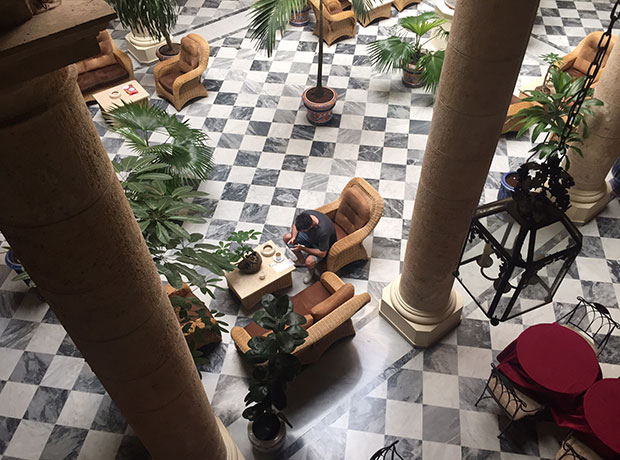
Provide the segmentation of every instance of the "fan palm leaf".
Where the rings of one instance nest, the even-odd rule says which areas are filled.
[[[422,56],[418,62],[418,65],[421,70],[421,78],[425,89],[433,94],[436,92],[439,82],[444,59],[446,51],[440,50],[434,52],[430,52]]]
[[[163,38],[169,39],[170,34],[178,19],[179,7],[176,0],[106,0],[114,9],[122,25],[126,27],[134,30],[146,32],[153,37],[159,40]]]
[[[368,45],[369,58],[375,67],[380,72],[389,72],[393,70],[401,69],[406,65],[415,61],[418,56],[414,45],[398,36],[393,35],[385,39],[374,41]]]
[[[441,26],[446,23],[446,19],[439,17],[435,12],[426,12],[419,15],[407,17],[400,19],[399,24],[401,27],[413,33],[418,37],[422,37],[433,29]]]

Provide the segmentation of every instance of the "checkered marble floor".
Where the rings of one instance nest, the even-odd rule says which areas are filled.
[[[432,96],[403,87],[397,75],[380,75],[371,70],[364,45],[388,34],[399,16],[393,8],[393,18],[358,30],[358,36],[326,48],[324,72],[327,84],[339,93],[333,123],[321,129],[308,124],[299,96],[305,87],[314,83],[317,40],[312,34],[312,24],[301,29],[288,28],[272,60],[255,51],[244,28],[211,42],[211,57],[204,81],[210,96],[187,106],[177,115],[208,133],[215,150],[216,171],[200,188],[210,194],[205,200],[207,223],[191,229],[205,234],[206,241],[217,241],[236,229],[253,228],[262,232],[261,241],[278,241],[299,209],[313,208],[335,199],[350,177],[364,176],[385,198],[384,216],[366,243],[371,259],[344,268],[339,274],[359,291],[369,291],[373,300],[353,318],[358,334],[334,346],[318,363],[307,367],[291,386],[288,415],[294,426],[278,459],[332,459],[362,460],[393,440],[399,440],[398,449],[404,458],[431,460],[516,460],[553,458],[564,433],[546,420],[518,426],[502,441],[495,437],[506,420],[490,401],[474,407],[495,355],[529,325],[552,321],[582,296],[609,306],[615,318],[620,321],[620,200],[614,199],[599,217],[582,228],[585,247],[552,304],[493,328],[471,302],[465,308],[462,324],[435,346],[425,350],[414,349],[377,315],[381,290],[400,272],[432,110]],[[149,457],[48,306],[22,283],[13,282],[9,268],[0,263],[0,455],[3,459],[54,460],[145,459]],[[543,0],[520,79],[541,76],[545,69],[537,56],[553,50],[561,53],[592,28],[600,28],[608,14],[608,3]],[[216,413],[224,422],[248,459],[265,458],[251,452],[241,414],[250,371],[225,333],[223,343],[211,350],[210,364],[201,369],[203,384]],[[528,155],[529,138],[501,137],[480,202],[494,201],[501,173],[519,166]],[[225,313],[226,322],[243,326],[250,320],[228,291],[220,291],[210,305]],[[130,154],[122,140],[107,130],[97,106],[89,108],[111,159]],[[191,18],[204,8],[217,10],[211,18],[224,17],[246,5],[232,1],[195,3],[187,1],[181,15]],[[620,331],[616,331],[600,360],[605,376],[620,376]],[[154,95],[152,67],[136,67],[136,79]],[[409,15],[433,9],[426,1],[399,14]],[[302,288],[303,271],[295,271],[292,294]],[[205,31],[194,18],[184,30]],[[155,96],[150,100],[176,113],[170,105]],[[114,35],[120,42],[122,35],[117,28]]]

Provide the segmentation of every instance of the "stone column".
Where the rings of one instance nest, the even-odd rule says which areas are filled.
[[[581,147],[583,158],[573,151],[568,152],[570,163],[569,172],[575,180],[575,184],[569,191],[571,202],[571,206],[566,213],[573,222],[582,224],[588,222],[605,208],[612,192],[612,186],[605,180],[616,159],[620,154],[620,82],[617,77],[620,73],[620,46],[615,46],[611,53],[594,92],[594,97],[603,101],[605,105],[593,108],[594,115],[587,118],[590,132],[588,137],[584,139]]]
[[[478,204],[505,118],[538,7],[538,0],[527,0],[516,2],[501,0],[458,0],[437,95],[414,208],[402,274],[384,289],[380,312],[403,336],[416,346],[430,346],[460,322],[462,302],[453,287],[453,275],[474,212]]]
[[[70,66],[3,89],[0,95],[0,209],[0,229],[38,286],[41,292],[83,355],[155,460],[212,460],[241,459],[241,455],[213,413],[184,339],[142,236],[76,84],[76,66]]]

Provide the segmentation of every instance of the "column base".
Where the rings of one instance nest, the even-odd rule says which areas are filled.
[[[413,321],[404,317],[399,310],[403,308],[403,305],[395,305],[399,300],[392,296],[392,289],[398,289],[398,284],[400,277],[384,288],[379,313],[408,341],[413,345],[419,347],[427,347],[437,342],[450,331],[460,324],[463,305],[462,300],[457,292],[453,289],[451,295],[451,304],[448,309],[448,312],[441,315],[436,323],[429,323],[429,317],[424,318],[424,324]]]
[[[156,54],[157,49],[165,44],[165,40],[156,40],[149,36],[136,35],[132,32],[129,32],[126,36],[127,50],[137,61],[143,64],[148,64],[159,60]]]
[[[604,191],[590,192],[586,192],[578,190],[570,190],[571,207],[566,212],[567,216],[575,223],[580,224],[585,224],[598,215],[607,205],[610,199],[612,192],[612,186],[606,181]]]
[[[217,424],[226,447],[227,453],[227,460],[245,460],[241,452],[238,447],[233,440],[230,434],[217,415],[216,418]]]

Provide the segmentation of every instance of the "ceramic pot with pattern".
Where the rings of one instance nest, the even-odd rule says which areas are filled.
[[[418,88],[424,86],[421,78],[422,72],[417,69],[417,63],[411,63],[403,67],[403,74],[402,81],[405,86],[412,88]]]
[[[333,89],[326,87],[319,88],[313,87],[305,90],[302,97],[304,104],[308,110],[307,115],[308,121],[314,125],[325,125],[333,118],[333,109],[335,106],[337,99],[337,94]]]
[[[297,13],[293,12],[290,20],[290,24],[294,26],[304,26],[309,23],[310,18],[309,15],[310,8],[307,4],[306,6],[301,12]]]

